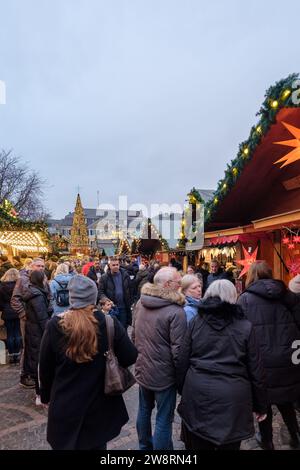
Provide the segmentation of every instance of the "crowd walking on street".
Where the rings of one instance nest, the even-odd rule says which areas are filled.
[[[109,347],[106,316],[111,317],[114,327],[113,351],[120,366],[133,372],[139,391],[136,431],[139,450],[173,450],[173,425],[176,408],[181,419],[181,439],[187,450],[239,450],[242,442],[254,435],[262,450],[274,450],[272,420],[275,407],[279,410],[289,434],[290,449],[300,449],[298,414],[300,398],[300,361],[295,353],[295,345],[300,339],[300,276],[296,276],[287,287],[283,282],[273,278],[272,270],[265,261],[255,261],[249,269],[244,291],[238,295],[233,281],[214,258],[209,267],[189,265],[184,273],[182,264],[174,259],[168,265],[136,258],[113,256],[109,258],[66,258],[13,260],[1,258],[0,309],[7,333],[6,344],[10,366],[20,365],[20,386],[35,390],[35,406],[48,410],[47,440],[54,450],[106,450],[108,442],[117,437],[129,418],[122,393],[111,395],[105,392],[107,356]]]

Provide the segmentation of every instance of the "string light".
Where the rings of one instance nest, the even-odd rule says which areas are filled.
[[[291,94],[291,90],[287,89],[283,92],[282,98],[285,99]]]
[[[246,157],[249,153],[249,149],[247,146],[246,148],[244,148],[243,152],[245,156],[246,154]]]
[[[260,125],[256,127],[256,132],[259,134],[261,134],[262,130],[261,126]]]
[[[232,170],[233,175],[236,176],[238,173],[238,169],[234,167]]]
[[[279,104],[277,100],[273,100],[271,103],[271,107],[274,109],[276,109],[277,108]]]

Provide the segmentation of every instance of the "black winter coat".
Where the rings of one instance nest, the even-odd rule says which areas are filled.
[[[131,325],[132,321],[132,317],[131,308],[133,301],[133,286],[130,278],[126,271],[120,268],[121,276],[122,274],[123,288],[124,300],[126,308],[127,314],[127,324]],[[116,301],[115,292],[115,286],[113,278],[109,269],[107,273],[102,276],[99,283],[99,287],[98,300],[101,300],[101,298],[106,297],[113,301],[114,304],[118,306]]]
[[[48,321],[51,316],[52,312],[49,299],[49,293],[46,289],[42,289],[32,285],[29,285],[28,289],[24,297],[26,314],[25,331],[25,340],[24,363],[24,372],[28,375],[34,378],[37,378],[37,371],[39,354],[42,337]]]
[[[233,281],[232,280],[229,274],[221,269],[218,269],[220,270],[216,273],[210,273],[207,277],[205,287],[205,291],[214,281],[218,280],[222,280],[224,279],[229,280]]]
[[[7,261],[3,263],[2,263],[0,267],[0,280],[2,276],[10,269],[14,267],[10,262],[11,261]]]
[[[222,445],[237,442],[251,437],[254,432],[252,411],[265,413],[267,409],[266,387],[264,381],[264,372],[259,355],[259,348],[256,343],[253,328],[250,322],[243,317],[243,313],[237,306],[222,302],[219,298],[210,298],[202,303],[198,314],[189,322],[188,327],[180,353],[177,369],[178,387],[183,396],[178,407],[178,411],[184,423],[190,432],[216,445]]]
[[[98,287],[98,279],[97,272],[100,274],[101,274],[101,270],[97,271],[96,270],[94,266],[92,266],[89,270],[87,276],[88,277],[95,282]]]
[[[53,317],[48,323],[42,342],[40,356],[40,367],[41,399],[43,403],[49,403],[47,439],[53,449],[62,450],[97,449],[118,435],[122,427],[129,419],[122,396],[110,396],[104,395],[105,358],[104,354],[108,347],[106,330],[105,317],[101,312],[94,312],[99,324],[99,334],[98,353],[91,362],[79,364],[68,359],[64,353],[66,338],[59,324],[59,316]],[[115,329],[114,350],[120,364],[124,367],[128,367],[136,361],[137,351],[120,323],[114,318]]]
[[[15,280],[14,282],[1,282],[0,285],[0,309],[2,312],[2,319],[5,320],[14,320],[19,318],[18,313],[12,308],[10,304],[14,288],[16,284]]]
[[[139,270],[135,278],[134,283],[134,297],[135,301],[139,300],[139,299],[141,295],[141,290],[144,284],[148,282],[148,273],[147,269],[144,270]]]
[[[299,300],[296,295],[287,290],[285,286],[281,281],[270,279],[263,279],[257,281],[250,285],[240,297],[238,303],[243,309],[247,317],[253,324],[258,342],[260,346],[262,360],[267,374],[266,378],[269,398],[271,403],[277,404],[296,401],[300,394],[300,365],[296,365],[292,363],[292,355],[294,351],[292,345],[295,340],[300,339],[300,331],[297,326],[295,320],[294,315],[299,315]]]

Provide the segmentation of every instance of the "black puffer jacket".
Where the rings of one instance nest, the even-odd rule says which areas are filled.
[[[222,302],[219,298],[210,298],[202,303],[198,313],[189,324],[180,353],[179,362],[177,369],[178,387],[182,394],[182,400],[178,407],[178,411],[186,427],[194,434],[217,445],[221,445],[236,442],[249,438],[254,432],[252,411],[256,411],[262,413],[266,412],[267,404],[266,387],[264,381],[264,372],[259,355],[259,348],[256,343],[253,328],[250,322],[243,317],[243,313],[237,306]]]
[[[104,297],[108,297],[116,306],[117,304],[115,294],[115,286],[112,274],[110,270],[105,274],[101,277],[99,283],[99,287],[98,300]],[[132,285],[130,278],[126,271],[120,268],[120,272],[122,276],[124,299],[125,304],[127,313],[127,324],[131,325],[132,321],[132,317],[131,308],[133,302],[133,298]]]
[[[24,364],[24,372],[34,378],[37,378],[37,370],[39,353],[41,341],[47,323],[52,313],[52,309],[49,300],[49,292],[45,289],[41,289],[30,284],[24,298],[26,314],[25,331],[25,341]]]
[[[14,288],[16,284],[15,280],[14,282],[1,282],[0,285],[0,309],[2,312],[2,319],[5,320],[14,320],[19,318],[18,313],[12,308],[10,304]]]
[[[148,282],[148,273],[147,269],[143,269],[145,270],[139,270],[134,281],[134,298],[136,302],[140,297],[141,295],[141,290],[144,284]]]
[[[253,324],[258,342],[260,346],[262,360],[266,371],[268,392],[270,403],[294,402],[300,395],[300,365],[293,364],[292,359],[293,350],[292,345],[295,340],[300,339],[300,332],[296,324],[294,315],[299,315],[299,301],[296,295],[287,290],[285,286],[281,281],[269,279],[263,279],[257,281],[250,285],[240,297],[238,303],[243,309],[247,317]]]

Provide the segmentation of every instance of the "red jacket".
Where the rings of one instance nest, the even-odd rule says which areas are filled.
[[[85,264],[82,269],[82,274],[86,276],[87,276],[88,273],[91,267],[91,265],[92,267],[94,263],[92,262],[88,262],[90,263]]]

